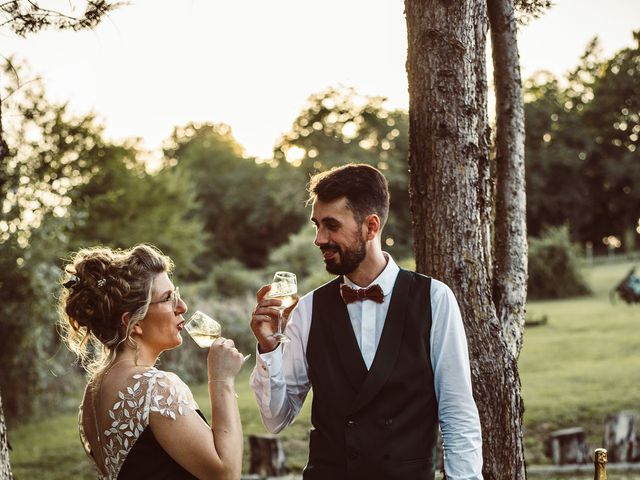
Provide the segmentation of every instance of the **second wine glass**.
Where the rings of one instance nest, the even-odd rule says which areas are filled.
[[[221,336],[221,325],[215,320],[201,311],[196,311],[185,324],[185,328],[194,341],[202,348],[209,348],[215,340]]]
[[[204,348],[210,348],[214,341],[220,337],[222,328],[220,324],[214,319],[208,315],[200,311],[196,311],[185,323],[185,328],[189,334],[199,347]],[[244,356],[244,362],[252,356],[249,354]]]

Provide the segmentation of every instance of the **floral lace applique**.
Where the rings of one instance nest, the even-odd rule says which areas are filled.
[[[134,374],[132,380],[133,384],[118,392],[117,400],[108,412],[109,418],[113,421],[108,429],[104,430],[102,436],[106,476],[99,475],[101,479],[115,479],[132,447],[149,424],[149,416],[150,412],[156,412],[165,417],[176,420],[176,414],[184,415],[188,410],[195,411],[198,407],[188,387],[175,374],[151,368],[145,372]],[[84,437],[81,427],[81,439]]]

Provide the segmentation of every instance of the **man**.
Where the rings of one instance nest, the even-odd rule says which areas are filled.
[[[445,471],[449,479],[481,479],[482,460],[480,424],[472,393],[466,338],[458,306],[451,290],[439,281],[399,268],[391,257],[381,249],[381,233],[388,214],[389,197],[386,179],[379,171],[368,165],[350,164],[313,176],[308,190],[313,204],[311,221],[316,225],[315,243],[322,252],[327,270],[338,277],[301,298],[285,330],[290,343],[279,345],[273,335],[278,314],[274,307],[281,301],[265,298],[268,286],[258,291],[258,303],[252,317],[251,326],[258,342],[257,362],[251,380],[264,423],[269,431],[277,433],[291,423],[298,413],[310,388],[314,390],[308,462],[303,475],[305,480],[434,479],[436,434],[439,421],[445,445]]]

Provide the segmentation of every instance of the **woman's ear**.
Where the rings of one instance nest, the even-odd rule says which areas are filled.
[[[127,330],[131,317],[130,312],[125,312],[121,317],[121,325],[125,328],[125,332]],[[140,335],[144,332],[143,331],[139,321],[133,327],[130,333],[132,334],[135,333],[139,335]]]

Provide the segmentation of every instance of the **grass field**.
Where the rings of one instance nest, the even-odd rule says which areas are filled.
[[[640,410],[640,305],[630,306],[619,302],[610,304],[607,293],[624,275],[630,267],[629,262],[590,267],[584,271],[594,292],[594,296],[557,301],[532,302],[527,305],[528,314],[535,319],[547,315],[547,325],[526,328],[524,347],[520,359],[520,370],[525,406],[525,432],[526,456],[529,464],[549,463],[543,452],[543,442],[554,429],[576,426],[585,427],[591,447],[601,446],[605,415],[626,409]],[[78,438],[75,413],[64,413],[9,430],[12,447],[11,462],[17,480],[44,479],[48,480],[95,479],[91,465],[82,452]],[[308,398],[301,417],[282,434],[289,465],[298,471],[305,464],[310,402]],[[237,382],[237,387],[245,436],[254,433],[265,433],[248,382],[249,370],[246,366]],[[199,403],[207,414],[206,385],[199,385],[192,388]]]
[[[620,281],[631,267],[630,262],[595,266],[584,271],[593,292],[592,296],[567,300],[531,302],[527,305],[528,314],[535,318],[546,315],[549,322],[544,326],[526,328],[524,344],[519,363],[525,408],[525,438],[528,463],[548,463],[543,454],[542,443],[550,431],[561,428],[577,426],[585,428],[591,447],[602,446],[603,423],[607,415],[625,409],[640,411],[640,305],[630,306],[619,301],[612,304],[608,297],[610,289]]]

